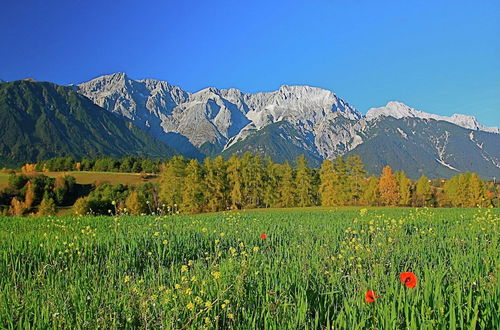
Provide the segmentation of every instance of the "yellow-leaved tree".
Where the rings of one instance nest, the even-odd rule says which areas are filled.
[[[388,165],[382,169],[382,174],[379,181],[379,188],[380,196],[381,200],[384,205],[393,206],[397,205],[399,198],[399,191],[398,186],[391,167]]]

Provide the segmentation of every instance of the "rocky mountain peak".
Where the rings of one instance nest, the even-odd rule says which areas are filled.
[[[500,129],[496,127],[488,127],[480,124],[474,116],[459,114],[454,114],[450,117],[433,114],[417,110],[403,103],[396,101],[387,102],[387,105],[383,107],[369,109],[366,115],[367,120],[372,120],[384,116],[389,116],[397,119],[404,118],[432,119],[440,121],[446,121],[465,128],[475,130],[480,130],[500,134]]]

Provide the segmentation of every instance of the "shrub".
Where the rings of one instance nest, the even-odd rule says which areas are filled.
[[[90,204],[88,200],[88,198],[84,197],[77,199],[74,205],[73,206],[73,213],[75,213],[77,215],[85,215],[89,213],[90,211]]]
[[[56,205],[54,199],[50,198],[44,198],[39,206],[37,216],[42,216],[55,215],[57,210]]]

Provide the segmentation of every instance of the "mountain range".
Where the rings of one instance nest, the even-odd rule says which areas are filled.
[[[159,157],[164,157],[178,154],[175,150],[161,143],[126,119],[112,114],[97,106],[87,98],[77,93],[71,88],[44,82],[35,82],[28,80],[23,80],[0,84],[0,166],[18,166],[23,163],[46,159],[59,156],[71,156],[77,159],[107,155],[117,157],[128,155]]]
[[[112,121],[128,123],[157,141],[157,147],[164,146],[170,154],[177,152],[189,157],[202,158],[206,156],[240,154],[246,151],[260,152],[279,162],[291,160],[303,153],[312,165],[317,167],[323,159],[333,159],[340,156],[360,154],[369,173],[378,174],[383,166],[389,164],[396,170],[405,170],[410,177],[415,178],[423,174],[432,177],[448,177],[464,171],[475,171],[485,178],[500,177],[500,128],[482,126],[473,116],[457,115],[446,117],[420,111],[398,102],[389,102],[385,107],[373,108],[364,115],[334,93],[324,89],[307,86],[281,86],[277,91],[257,93],[245,93],[235,88],[227,89],[208,88],[192,93],[163,81],[153,79],[133,80],[124,73],[115,73],[65,88],[91,102],[100,111],[111,115]],[[152,151],[144,148],[142,154],[148,154]],[[158,154],[159,149],[151,154]],[[5,83],[0,86],[13,84]]]

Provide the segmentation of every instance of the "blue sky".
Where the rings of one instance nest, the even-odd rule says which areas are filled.
[[[64,84],[83,82],[102,74],[123,71],[133,78],[151,77],[168,81],[189,91],[194,91],[210,86],[222,88],[235,87],[247,92],[276,90],[281,84],[305,84],[330,89],[364,113],[368,108],[385,105],[389,100],[398,100],[418,109],[444,115],[459,113],[474,114],[482,123],[492,126],[500,125],[500,1],[369,1],[365,0],[241,1],[177,1],[7,0],[0,3],[0,79],[13,80],[27,77]]]

